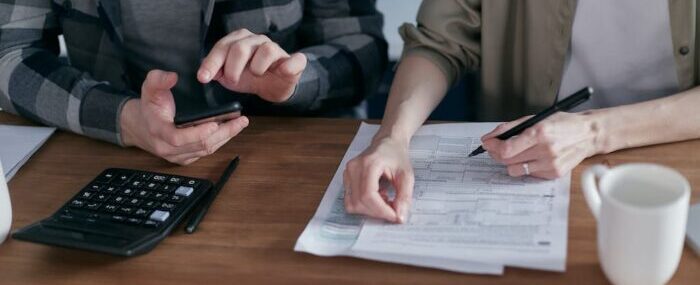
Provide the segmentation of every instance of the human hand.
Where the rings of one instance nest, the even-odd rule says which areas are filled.
[[[245,29],[240,29],[229,34],[217,42],[209,53],[204,59],[197,74],[198,80],[202,83],[207,83],[214,79],[223,86],[232,91],[255,94],[267,101],[278,103],[284,102],[290,98],[306,66],[307,61],[305,55],[301,53],[295,53],[290,55],[266,36],[254,34]]]
[[[220,124],[213,122],[180,129],[175,127],[174,121],[175,113],[175,103],[170,89],[174,87],[177,81],[177,74],[158,70],[150,70],[142,86],[141,98],[127,101],[120,114],[120,124],[123,143],[128,146],[136,146],[174,163],[185,165],[192,163],[202,157],[213,153],[248,125],[248,118],[242,116],[236,119]]]
[[[414,184],[414,176],[408,153],[408,143],[401,143],[395,140],[387,138],[376,141],[362,153],[348,162],[344,175],[344,186],[345,190],[344,203],[347,212],[353,214],[363,214],[371,217],[380,218],[391,222],[400,223],[405,222],[411,202]],[[390,200],[387,188],[389,184],[393,185],[396,191],[395,199]],[[380,183],[383,178],[390,183]]]
[[[496,129],[482,137],[483,148],[488,151],[493,159],[506,165],[510,176],[519,176],[526,175],[526,165],[530,175],[541,178],[550,179],[561,177],[570,171],[584,159],[600,152],[600,127],[595,119],[595,115],[591,112],[577,113],[567,113],[559,112],[529,128],[519,135],[503,141],[495,137],[529,118],[524,117],[517,120],[499,125]]]

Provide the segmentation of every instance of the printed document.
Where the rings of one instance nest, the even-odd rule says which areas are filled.
[[[16,126],[12,125],[0,125],[0,161],[5,171],[5,178],[9,181],[16,173],[28,160],[44,143],[56,129],[51,127]]]
[[[415,185],[411,210],[406,223],[399,225],[344,213],[342,175],[346,162],[356,156],[368,146],[379,126],[362,124],[324,196],[316,213],[297,242],[295,250],[325,256],[342,255],[435,268],[467,273],[502,274],[503,265],[544,270],[563,271],[565,267],[570,176],[550,181],[527,177],[514,178],[507,175],[505,167],[495,162],[486,154],[468,158],[468,153],[480,145],[480,136],[495,128],[495,123],[426,124],[411,139],[410,155],[415,174]]]

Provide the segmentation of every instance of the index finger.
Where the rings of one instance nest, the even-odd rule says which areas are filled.
[[[533,116],[531,115],[529,116],[522,117],[516,120],[499,124],[495,129],[488,133],[483,136],[482,136],[481,140],[483,141],[488,139],[493,138],[509,130],[528,119]]]
[[[414,184],[414,176],[412,172],[403,171],[399,173],[394,178],[393,185],[397,191],[395,200],[393,204],[397,215],[397,222],[402,223],[406,222],[408,211],[410,207],[412,200]]]
[[[240,29],[226,36],[217,42],[212,48],[208,55],[203,59],[197,74],[198,80],[202,83],[209,83],[222,68],[225,62],[229,49],[230,44],[234,42],[247,37],[253,35],[251,32],[245,29]]]
[[[371,167],[364,172],[362,183],[362,187],[357,195],[351,191],[351,195],[355,194],[358,201],[365,207],[364,214],[368,215],[372,217],[379,218],[393,222],[397,222],[397,216],[394,210],[384,200],[379,193],[379,181],[383,173],[381,169],[377,167]]]

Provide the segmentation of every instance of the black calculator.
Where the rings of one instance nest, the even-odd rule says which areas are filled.
[[[135,170],[111,168],[104,171],[50,217],[20,229],[13,233],[13,238],[26,241],[126,256],[138,255],[148,252],[170,233],[184,217],[211,188],[213,184],[208,180]]]

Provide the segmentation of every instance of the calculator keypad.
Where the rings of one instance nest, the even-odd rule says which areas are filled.
[[[184,207],[186,201],[190,199],[200,181],[196,179],[147,172],[109,169],[100,174],[97,178],[71,200],[60,214],[59,218],[67,220],[93,222],[99,219],[130,225],[134,225],[143,227],[156,228],[167,222],[180,207]]]

